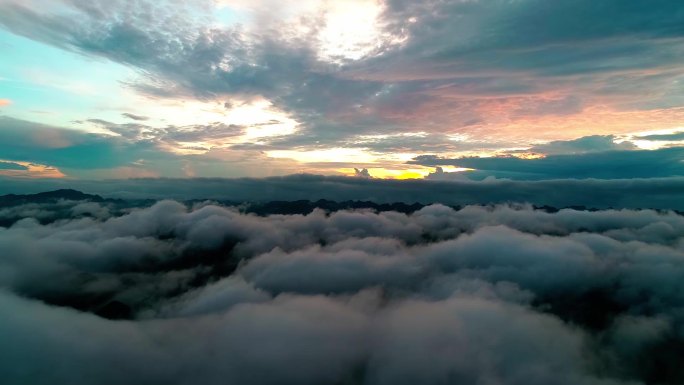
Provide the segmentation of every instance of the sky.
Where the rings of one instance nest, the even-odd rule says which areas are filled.
[[[604,179],[658,178],[684,175],[684,8],[678,0],[517,0],[350,0],[346,1],[206,0],[91,0],[0,0],[0,174],[3,178],[87,180],[133,178],[268,177],[302,173],[400,179],[477,180],[497,178],[532,180],[597,178]]]
[[[383,385],[684,385],[684,114],[684,0],[0,0],[0,383],[4,385],[100,384]]]

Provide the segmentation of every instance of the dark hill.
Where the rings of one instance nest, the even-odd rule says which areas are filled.
[[[83,201],[102,202],[106,200],[98,195],[87,194],[73,189],[61,189],[53,191],[22,195],[12,194],[0,196],[0,207],[14,206],[16,205],[30,203],[51,203],[60,200]]]

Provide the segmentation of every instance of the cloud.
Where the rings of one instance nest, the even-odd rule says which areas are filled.
[[[0,161],[0,170],[28,170],[28,167],[14,162]]]
[[[123,116],[132,120],[139,121],[144,121],[149,120],[149,117],[138,115],[137,115],[130,113],[122,113],[122,117]]]
[[[14,178],[43,179],[62,178],[66,176],[57,168],[49,165],[20,161],[0,161],[0,176]]]
[[[443,168],[437,165],[434,172],[428,174],[425,178],[426,180],[445,181],[467,181],[468,179],[467,175],[462,172],[445,172]]]
[[[658,134],[639,136],[636,137],[637,139],[653,141],[680,141],[684,140],[684,131],[680,132],[676,132],[671,134]]]
[[[2,293],[3,319],[0,323],[0,333],[9,349],[2,349],[4,380],[9,384],[18,384],[27,381],[42,383],[55,381],[86,385],[94,380],[105,385],[131,381],[147,384],[157,383],[190,384],[199,380],[208,384],[235,382],[246,384],[295,384],[336,381],[360,357],[364,320],[362,316],[341,304],[322,298],[282,298],[268,304],[241,307],[222,316],[197,319],[201,324],[200,334],[189,335],[183,332],[200,325],[183,320],[136,323],[114,323],[74,312],[51,308]],[[170,340],[165,338],[163,347],[153,341],[165,335],[175,336]],[[217,365],[214,353],[223,358],[223,365]],[[20,335],[32,335],[37,337],[25,340]],[[59,333],[49,325],[60,325]],[[24,315],[33,315],[28,323]],[[72,346],[65,351],[65,344]],[[110,362],[118,362],[115,368]]]
[[[139,122],[118,124],[102,120],[94,119],[82,123],[98,127],[99,131],[106,130],[112,134],[92,133],[48,125],[7,117],[0,117],[0,151],[6,158],[18,162],[33,163],[57,168],[69,176],[84,178],[119,178],[165,176],[178,177],[197,175],[202,176],[231,176],[283,174],[296,169],[292,161],[271,159],[258,150],[229,149],[229,141],[244,133],[245,127],[220,123],[203,125],[153,127]],[[237,166],[226,167],[232,164]]]
[[[630,150],[634,150],[638,148],[632,143],[628,141],[617,143],[615,136],[609,135],[602,136],[600,135],[593,135],[579,138],[574,140],[566,141],[554,141],[544,144],[532,147],[529,151],[548,155],[569,154],[578,154],[594,152]]]
[[[263,141],[276,148],[307,148],[362,141],[369,135],[425,132],[438,136],[447,132],[466,133],[478,140],[485,138],[500,143],[498,148],[530,145],[530,137],[542,135],[544,140],[557,140],[590,133],[615,134],[635,131],[646,124],[650,129],[673,128],[682,118],[678,103],[682,96],[676,85],[684,75],[677,67],[682,60],[681,18],[673,1],[664,0],[657,7],[643,0],[627,6],[616,0],[599,5],[589,1],[549,4],[537,0],[472,2],[407,1],[355,2],[348,7],[372,11],[383,9],[371,23],[375,41],[363,43],[375,48],[357,58],[337,61],[320,54],[323,46],[319,34],[329,29],[328,19],[339,13],[340,4],[310,2],[282,13],[281,19],[268,13],[278,6],[268,1],[217,8],[212,0],[184,3],[176,1],[153,2],[140,0],[136,13],[121,3],[95,1],[86,6],[71,0],[49,9],[15,2],[4,3],[0,23],[11,32],[72,52],[104,58],[142,70],[145,76],[127,83],[140,93],[175,98],[224,99],[228,97],[263,97],[300,124],[298,132]],[[388,153],[399,147],[408,153],[450,148],[433,138],[395,143],[370,143]],[[217,12],[234,12],[243,23],[224,23]],[[539,26],[545,33],[530,31],[531,26]],[[300,19],[287,16],[293,14],[308,16]],[[469,23],[452,23],[458,19],[467,19]],[[72,19],[85,20],[74,26]]]
[[[360,169],[354,168],[355,174],[356,177],[367,178],[371,178],[371,176],[368,170],[369,169],[363,168],[365,169]]]
[[[501,1],[495,1],[473,4],[468,3],[429,1],[420,3],[397,0],[388,2],[387,17],[394,22],[395,28],[408,28],[410,36],[406,49],[424,57],[428,55],[445,63],[461,64],[458,54],[465,54],[469,58],[484,58],[489,53],[496,52],[506,54],[505,49],[519,49],[526,53],[519,60],[507,61],[499,61],[488,66],[516,67],[522,65],[529,69],[543,70],[550,67],[565,67],[592,71],[590,62],[582,54],[612,44],[618,49],[601,54],[600,59],[592,58],[595,64],[630,65],[625,63],[611,62],[604,59],[634,54],[644,47],[646,41],[667,38],[678,38],[682,36],[681,28],[676,27],[682,20],[673,1],[662,1],[656,9],[649,1],[639,0],[627,6],[617,0],[612,0],[599,5],[589,1],[549,4],[540,0],[529,0],[513,3]],[[449,15],[453,17],[469,17],[469,24],[454,24],[439,15]],[[617,39],[630,37],[636,42],[626,51]],[[472,39],[486,25],[490,25],[490,32],[479,39]],[[565,55],[557,55],[558,46],[571,47],[575,49]],[[553,52],[557,54],[552,57],[537,61],[529,60]],[[546,32],[536,35],[531,29],[533,25]],[[606,12],[611,12],[613,18],[605,20]],[[564,63],[560,58],[570,59]]]
[[[343,249],[330,252],[315,247],[288,254],[276,251],[259,256],[249,263],[241,272],[250,281],[259,287],[274,293],[291,292],[307,294],[316,293],[354,293],[371,286],[403,287],[413,280],[420,270],[420,266],[415,266],[400,255],[384,256],[353,249],[349,250]],[[368,240],[371,245],[375,240]]]
[[[12,101],[8,99],[0,99],[0,107],[8,106],[8,105],[12,104]]]
[[[125,139],[143,141],[150,141],[160,146],[166,146],[170,150],[180,151],[189,146],[184,143],[190,143],[199,147],[194,150],[199,150],[200,153],[209,151],[213,146],[220,147],[226,147],[231,144],[230,140],[244,134],[245,126],[236,125],[217,122],[211,123],[204,125],[170,126],[160,128],[138,123],[132,123],[118,124],[98,119],[90,119],[87,123],[92,123],[106,130],[119,135]]]
[[[582,345],[582,336],[570,330],[553,318],[530,312],[515,306],[469,298],[434,302],[408,301],[391,310],[385,315],[386,325],[379,331],[378,348],[371,358],[371,367],[378,368],[370,373],[370,383],[383,384],[439,383],[446,381],[473,383],[484,381],[494,381],[513,384],[527,382],[543,384],[547,381],[565,384],[583,384],[602,383],[598,379],[582,374],[583,361],[579,353]]]
[[[0,147],[3,154],[9,159],[36,162],[63,168],[79,169],[88,168],[103,168],[120,166],[145,153],[153,151],[153,147],[149,142],[125,143],[119,140],[96,134],[90,134],[75,130],[61,129],[50,126],[7,117],[0,117]]]
[[[655,150],[615,150],[595,152],[586,148],[579,150],[584,152],[558,155],[553,154],[555,152],[577,151],[577,147],[581,147],[589,142],[594,146],[593,140],[562,144],[555,143],[532,149],[551,152],[552,155],[535,159],[524,159],[512,156],[483,158],[477,157],[469,157],[450,159],[432,155],[421,155],[408,163],[429,166],[450,165],[476,169],[483,175],[518,179],[591,178],[609,179],[684,176],[684,147],[674,147]]]
[[[684,219],[679,213],[649,210],[545,211],[526,205],[472,206],[456,209],[432,204],[410,214],[364,210],[326,212],[318,209],[306,215],[254,215],[208,202],[187,205],[177,202],[64,201],[23,203],[0,210],[0,218],[16,218],[0,230],[0,335],[6,348],[0,351],[4,383],[171,383],[175,384],[236,382],[247,384],[353,383],[358,384],[429,384],[450,381],[516,384],[602,384],[680,383],[684,375],[679,365],[684,339],[677,329],[682,321],[684,257],[681,241]],[[32,218],[53,218],[42,223]]]

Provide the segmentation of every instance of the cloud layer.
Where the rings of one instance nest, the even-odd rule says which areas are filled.
[[[552,152],[552,154],[541,158],[533,159],[522,159],[514,156],[481,158],[477,157],[471,157],[447,159],[431,155],[424,155],[416,158],[410,163],[432,166],[452,165],[476,169],[481,176],[492,176],[526,180],[563,178],[582,179],[588,178],[607,179],[653,178],[679,176],[684,175],[684,147],[673,147],[656,150],[630,150],[592,151],[576,154],[553,154],[554,149],[565,148],[566,152],[571,149],[573,142],[553,142],[540,148]]]
[[[684,210],[681,196],[684,192],[684,181],[681,177],[638,179],[586,180],[560,179],[532,181],[489,178],[478,182],[462,178],[451,180],[384,180],[353,177],[340,177],[301,174],[282,177],[225,179],[221,178],[200,178],[178,179],[157,178],[95,181],[55,180],[28,180],[2,179],[0,193],[33,193],[64,188],[73,188],[111,198],[154,199],[172,198],[182,200],[201,199],[228,200],[234,202],[257,202],[309,200],[314,202],[323,199],[337,201],[360,200],[381,203],[406,202],[433,203],[437,202],[450,205],[484,204],[518,202],[525,202],[540,206],[546,205],[558,208],[574,206],[584,206],[590,208],[644,208]]]
[[[676,384],[682,381],[684,301],[684,217],[675,213],[648,210],[542,211],[527,205],[469,206],[457,210],[441,205],[427,206],[410,214],[365,210],[325,212],[318,209],[306,215],[251,215],[207,202],[190,206],[166,200],[136,208],[121,201],[61,201],[53,203],[25,203],[0,210],[6,227],[0,227],[0,339],[0,369],[4,383],[189,384],[193,383],[290,384],[433,384],[454,383],[547,384]]]

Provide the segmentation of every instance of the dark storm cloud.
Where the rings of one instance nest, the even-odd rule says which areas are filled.
[[[72,209],[62,220],[43,225],[28,217],[0,230],[0,328],[3,383],[189,384],[193,383],[290,384],[346,383],[353,384],[437,384],[449,382],[519,384],[677,384],[684,378],[680,363],[684,341],[681,334],[684,272],[684,217],[675,213],[647,210],[561,211],[550,213],[524,205],[470,206],[457,210],[441,205],[427,206],[409,215],[395,212],[343,211],[257,217],[206,202],[190,207],[170,200],[143,207],[111,212],[113,202],[61,202],[62,208],[48,203],[36,207],[44,211]],[[114,322],[89,313],[128,319]],[[98,217],[80,217],[85,212],[100,212]],[[124,314],[107,312],[113,308],[128,309]]]
[[[486,158],[472,157],[449,159],[431,155],[419,156],[409,163],[433,166],[451,165],[476,169],[480,175],[532,180],[539,179],[585,178],[620,179],[656,177],[684,176],[684,147],[673,147],[656,150],[641,150],[590,152],[567,155],[549,155],[543,158],[533,159],[524,159],[511,156]],[[574,145],[562,145],[552,144],[545,146],[540,146],[540,150],[550,152],[558,150],[569,153]]]

